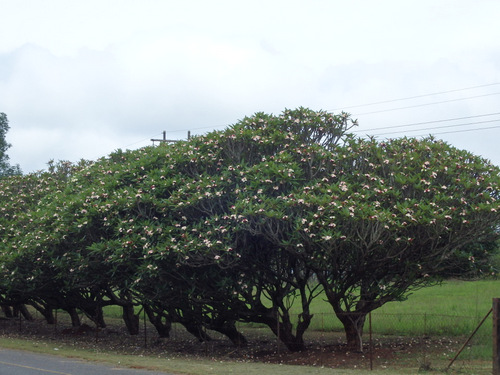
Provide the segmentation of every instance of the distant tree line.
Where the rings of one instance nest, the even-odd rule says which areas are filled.
[[[10,128],[7,116],[4,112],[0,112],[0,179],[6,176],[22,174],[19,165],[10,165],[9,161],[9,157],[7,151],[12,145],[6,141],[6,134]]]

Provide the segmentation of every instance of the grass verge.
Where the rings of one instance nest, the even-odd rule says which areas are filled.
[[[376,375],[416,374],[419,369],[405,367],[376,369],[372,371],[365,369],[346,369],[305,366],[299,366],[250,362],[223,361],[212,359],[205,359],[189,357],[180,358],[137,355],[126,355],[92,349],[79,349],[52,341],[39,340],[35,341],[18,339],[10,339],[0,338],[0,346],[4,348],[23,350],[43,354],[60,356],[110,364],[116,366],[162,371],[170,374],[203,375],[243,374],[248,375]]]

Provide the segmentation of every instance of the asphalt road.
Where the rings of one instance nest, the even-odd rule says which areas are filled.
[[[80,360],[48,355],[37,354],[21,351],[5,349],[0,348],[0,375],[49,375],[53,374],[60,375],[104,375],[108,374],[117,375],[169,375],[163,372],[140,370],[121,368],[100,364],[93,363]]]

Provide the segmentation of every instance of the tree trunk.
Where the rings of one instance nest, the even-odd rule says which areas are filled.
[[[125,305],[127,306],[122,306],[123,312],[123,319],[130,335],[138,335],[139,333],[139,315],[134,313],[134,306],[132,305]]]
[[[277,314],[275,310],[260,305],[246,310],[246,315],[243,319],[244,321],[264,324],[268,326],[271,330],[286,347],[289,351],[293,352],[306,351],[305,341],[304,343],[303,335],[309,325],[313,315],[302,313],[300,319],[295,336],[293,333],[293,325],[290,320],[290,316],[286,310],[281,315]]]
[[[36,310],[40,312],[43,317],[44,317],[48,325],[49,324],[54,324],[57,322],[56,321],[53,308],[47,305],[43,305],[39,303],[35,302],[31,302],[31,304]]]
[[[80,318],[76,309],[74,308],[68,308],[66,310],[69,315],[71,319],[72,327],[76,328],[81,326],[81,323]]]
[[[240,347],[242,346],[246,346],[248,342],[244,335],[240,332],[237,329],[234,322],[224,322],[220,324],[216,323],[210,327],[212,329],[223,334],[230,339],[232,343],[236,346]]]
[[[337,314],[338,318],[342,322],[346,336],[347,346],[348,350],[359,352],[363,352],[363,343],[362,339],[364,323],[366,318],[366,313],[346,313],[344,314]]]
[[[303,343],[303,336],[306,331],[308,328],[313,317],[313,314],[308,314],[310,313],[303,312],[303,313],[299,315],[299,319],[296,330],[296,337],[300,339]]]
[[[196,337],[200,342],[211,341],[212,339],[205,331],[201,325],[194,323],[187,323],[181,322],[181,324],[185,327],[187,331]]]
[[[95,306],[86,306],[81,308],[81,309],[90,320],[95,324],[97,328],[106,328],[106,323],[105,323],[103,314],[102,307],[93,305]]]
[[[15,308],[16,310],[21,313],[22,316],[28,321],[33,321],[34,319],[33,317],[27,308],[26,305],[22,304],[19,304],[15,306]]]
[[[14,316],[14,315],[10,306],[4,305],[2,305],[1,308],[4,313],[6,318],[13,318]]]
[[[302,336],[298,336],[294,335],[292,331],[293,329],[291,324],[281,323],[279,326],[279,338],[285,345],[289,351],[294,352],[306,351],[305,343]]]
[[[168,318],[161,313],[155,313],[152,308],[144,304],[143,308],[144,308],[149,320],[153,325],[157,331],[160,338],[169,338],[172,325],[172,322]],[[166,318],[164,323],[162,318]]]
[[[268,316],[265,320],[268,326],[279,339],[286,347],[289,351],[294,352],[305,351],[306,349],[302,334],[298,335],[293,335],[293,326],[289,320],[290,319],[283,319],[283,321],[278,320],[277,317],[270,317]]]

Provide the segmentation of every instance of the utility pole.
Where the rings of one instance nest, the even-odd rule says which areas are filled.
[[[500,298],[493,298],[493,308],[492,306],[493,314],[493,371],[493,375],[500,375]]]
[[[166,143],[175,143],[180,141],[181,140],[176,140],[166,139],[166,131],[163,131],[162,134],[163,134],[163,138],[161,139],[151,139],[152,143],[153,141],[153,147],[155,144],[155,142]],[[191,137],[191,133],[192,132],[188,131],[188,141]]]

